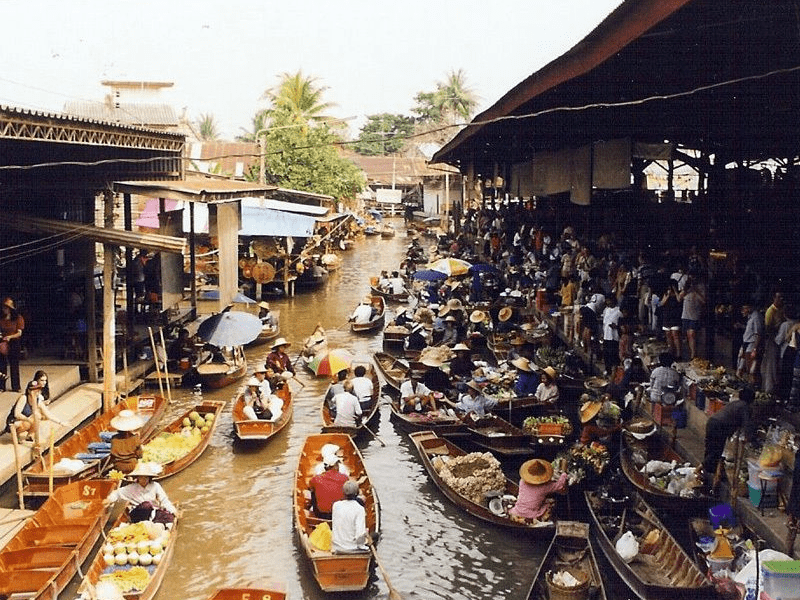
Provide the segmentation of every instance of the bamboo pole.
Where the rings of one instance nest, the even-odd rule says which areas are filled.
[[[49,449],[49,467],[48,488],[49,494],[52,495],[53,493],[53,480],[54,440],[54,430],[51,426],[50,434]]]
[[[149,325],[148,330],[151,343],[157,376],[158,380],[160,396],[164,397],[163,383],[161,377],[160,365],[159,365],[157,352],[152,329]]]
[[[124,382],[125,390],[126,399],[130,391],[130,383],[128,367],[127,354],[127,347],[123,349],[122,357],[123,361]]]
[[[737,434],[736,440],[734,465],[733,474],[733,481],[729,481],[730,505],[735,510],[738,499],[739,483],[739,471],[741,467],[741,463],[744,447],[743,441],[741,436]]]
[[[19,505],[20,509],[24,509],[23,482],[21,463],[19,455],[19,441],[15,425],[13,423],[10,429],[11,429],[12,440],[14,448],[14,455],[16,472],[18,493]]]
[[[165,341],[163,333],[163,328],[159,327],[159,334],[162,347],[164,351],[165,362],[164,369],[167,393],[168,402],[172,402],[171,393],[171,386],[170,381],[167,361],[168,357],[167,355]]]

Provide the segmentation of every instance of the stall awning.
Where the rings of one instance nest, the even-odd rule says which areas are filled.
[[[316,219],[310,216],[264,208],[249,206],[242,204],[242,226],[238,234],[245,236],[278,236],[309,237],[313,235]]]

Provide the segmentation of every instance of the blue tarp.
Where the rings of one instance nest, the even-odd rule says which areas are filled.
[[[314,217],[253,206],[242,205],[242,226],[238,234],[245,236],[278,236],[309,237],[313,235],[316,221]]]

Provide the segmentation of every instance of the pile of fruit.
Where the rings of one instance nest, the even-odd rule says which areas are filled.
[[[561,426],[561,435],[569,435],[572,431],[572,425],[569,419],[563,415],[548,415],[550,416],[528,417],[523,421],[523,429],[528,432],[538,436],[540,424],[557,424]]]
[[[181,458],[187,454],[199,444],[203,435],[208,432],[214,419],[214,413],[207,413],[204,418],[197,411],[192,411],[189,416],[183,419],[183,427],[179,433],[164,432],[143,446],[142,461],[154,462],[164,465]]]
[[[113,568],[101,576],[101,580],[111,581],[125,593],[134,590],[143,590],[149,581],[150,575],[147,567],[159,564],[170,537],[170,533],[163,524],[144,521],[137,523],[119,525],[111,530],[103,547],[103,560],[107,567]],[[123,568],[114,570],[114,566]],[[132,568],[126,568],[129,564]]]

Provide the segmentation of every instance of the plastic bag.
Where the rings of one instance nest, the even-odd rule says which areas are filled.
[[[631,530],[624,533],[616,543],[615,548],[620,557],[627,563],[631,562],[636,557],[639,552],[639,544]]]
[[[317,525],[309,537],[309,542],[318,549],[324,551],[331,551],[332,532],[327,522],[324,522]]]
[[[779,446],[772,444],[768,444],[763,447],[759,461],[761,467],[766,468],[774,468],[780,465],[782,458],[782,451]]]

